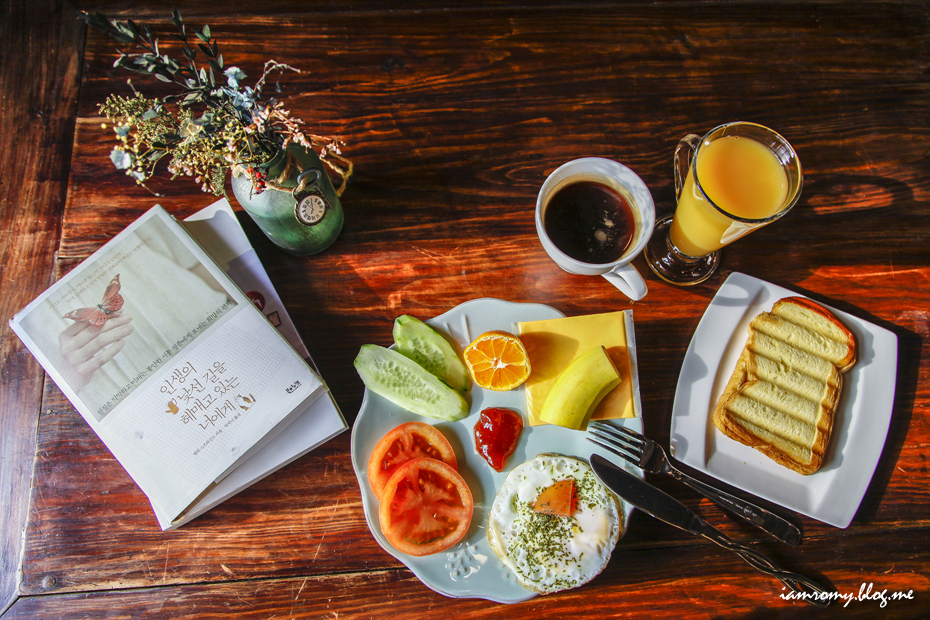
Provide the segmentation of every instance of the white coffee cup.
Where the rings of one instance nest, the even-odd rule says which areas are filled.
[[[542,186],[537,199],[535,218],[538,236],[548,255],[566,272],[581,275],[601,275],[633,301],[641,299],[647,294],[647,285],[631,262],[643,249],[651,236],[655,222],[655,206],[650,191],[640,177],[624,165],[609,159],[589,157],[574,160],[564,164],[551,173]],[[547,233],[544,225],[546,208],[552,196],[566,185],[581,181],[592,181],[608,186],[622,195],[632,208],[635,228],[631,242],[619,259],[611,262],[598,264],[582,262],[566,254],[555,245]]]

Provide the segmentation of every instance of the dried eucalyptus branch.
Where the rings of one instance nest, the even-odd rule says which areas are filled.
[[[179,62],[162,51],[149,25],[111,19],[98,12],[81,14],[89,26],[110,36],[121,43],[134,45],[141,52],[127,53],[120,50],[114,66],[174,84],[181,92],[161,98],[147,98],[136,91],[133,98],[110,96],[100,107],[101,113],[114,123],[118,144],[110,155],[113,163],[142,185],[154,175],[156,165],[165,155],[172,155],[168,168],[175,178],[180,175],[193,176],[205,191],[224,196],[226,171],[233,165],[248,169],[255,191],[264,190],[264,178],[257,171],[290,143],[295,142],[309,149],[319,149],[320,158],[343,178],[343,187],[352,170],[351,165],[340,153],[341,142],[334,138],[304,134],[302,120],[294,118],[276,99],[263,100],[261,92],[270,74],[288,71],[300,73],[298,69],[273,60],[267,61],[262,74],[253,87],[243,86],[245,73],[236,66],[226,66],[209,26],[190,30],[195,39],[188,38],[188,28],[177,9],[171,16],[177,32],[170,36],[179,41],[185,62]],[[343,167],[326,159],[333,154],[347,166]],[[201,54],[206,63],[198,65],[197,60]]]

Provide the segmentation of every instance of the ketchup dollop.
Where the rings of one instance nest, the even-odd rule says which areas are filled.
[[[501,408],[487,408],[481,412],[479,420],[475,426],[475,443],[478,454],[484,458],[492,468],[499,472],[503,471],[504,464],[508,456],[512,454],[516,448],[523,425],[522,417],[517,413],[509,409]]]

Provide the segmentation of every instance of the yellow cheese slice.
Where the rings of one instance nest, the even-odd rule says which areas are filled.
[[[640,415],[638,376],[636,371],[635,336],[633,332],[632,311],[615,312],[518,323],[518,333],[529,355],[532,371],[525,385],[528,418],[532,426],[544,424],[539,418],[545,400],[559,376],[573,360],[596,346],[604,345],[620,372],[623,381],[600,402],[591,419],[609,419],[635,417]]]

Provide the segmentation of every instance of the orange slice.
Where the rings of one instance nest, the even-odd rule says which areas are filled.
[[[497,391],[505,391],[513,389],[524,383],[529,376],[531,369],[528,354],[521,340],[516,336],[508,332],[495,330],[487,332],[478,337],[464,350],[463,357],[472,379],[479,387]]]

